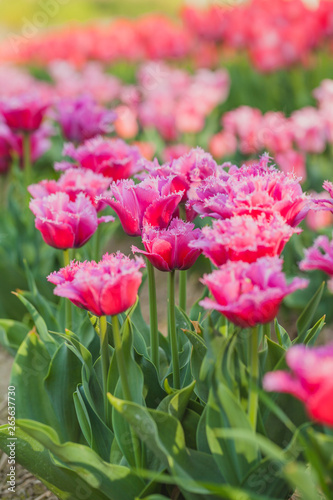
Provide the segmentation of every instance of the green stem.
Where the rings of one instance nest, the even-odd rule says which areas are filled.
[[[173,371],[173,385],[175,389],[180,389],[180,375],[179,358],[177,337],[176,332],[175,309],[175,271],[168,272],[168,297],[169,313],[168,317],[169,323],[169,331],[171,348]]]
[[[179,271],[179,306],[186,314],[187,296],[187,271]]]
[[[109,366],[110,361],[109,358],[109,347],[107,329],[107,323],[106,316],[102,316],[99,318],[100,334],[100,351],[102,367],[102,375],[103,391],[104,413],[105,422],[108,423],[108,408],[109,406],[107,396],[107,386]]]
[[[259,342],[259,328],[257,324],[252,330],[250,334],[250,388],[248,406],[248,414],[251,425],[254,431],[256,430],[257,421],[258,401],[258,391],[259,365],[258,340]]]
[[[65,299],[65,325],[68,330],[72,330],[72,305],[70,301],[71,300]],[[69,265],[70,264],[70,260],[69,249],[65,249],[64,251],[63,249],[63,255],[64,265],[65,267]]]
[[[151,357],[152,361],[156,368],[159,374],[159,335],[158,330],[157,309],[156,288],[155,279],[154,268],[147,258],[148,285],[149,289],[149,302],[150,324],[150,337]]]
[[[94,258],[97,263],[100,259],[100,245],[101,241],[100,227],[98,226],[94,236],[95,239],[94,244],[95,242],[94,249]]]
[[[130,388],[127,376],[127,369],[123,351],[123,347],[119,329],[119,323],[116,315],[112,317],[112,321],[113,333],[117,363],[118,368],[119,372],[122,390],[124,399],[128,401],[132,401],[131,395]],[[131,429],[131,434],[133,446],[135,461],[135,466],[140,469],[141,463],[141,451],[140,442],[137,437],[132,428]]]
[[[268,337],[267,338],[271,339],[271,323],[269,322],[270,323],[265,323],[263,326],[263,332],[264,336]]]
[[[31,137],[29,133],[23,133],[23,162],[24,172],[25,186],[26,190],[27,188],[31,183],[32,170],[31,159]],[[28,192],[27,193],[27,199],[28,203],[29,201],[30,196]]]

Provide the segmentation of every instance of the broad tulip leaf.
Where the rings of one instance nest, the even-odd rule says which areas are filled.
[[[47,395],[45,388],[45,379],[47,376],[50,368],[51,358],[44,344],[33,330],[27,336],[19,348],[13,364],[11,379],[11,385],[21,389],[16,392],[16,417],[34,420],[52,426],[61,437],[64,430],[58,419],[55,411]]]
[[[77,441],[80,434],[80,430],[76,415],[73,398],[73,394],[76,389],[77,384],[81,381],[81,376],[82,364],[78,358],[68,347],[64,342],[59,347],[51,361],[48,374],[44,381],[46,392],[60,424],[62,428],[62,432],[63,440],[68,441]]]
[[[91,448],[98,453],[101,458],[107,461],[110,459],[111,448],[114,437],[113,433],[104,422],[90,406],[87,400],[82,386],[79,385],[74,395],[76,413],[80,423],[81,428],[86,440]]]
[[[140,439],[154,452],[156,456],[161,462],[161,468],[168,466],[175,480],[180,486],[184,479],[192,481],[191,492],[196,493],[207,493],[206,488],[197,485],[196,480],[221,483],[222,478],[211,455],[206,454],[186,448],[184,432],[179,421],[172,416],[166,413],[155,410],[150,410],[131,402],[120,400],[109,394],[108,396],[111,403],[114,407],[130,424]]]
[[[53,430],[47,426],[26,420],[22,420],[17,422],[20,428],[45,447],[59,460],[64,464],[65,470],[69,469],[76,473],[78,479],[85,481],[89,487],[97,490],[109,500],[128,500],[131,498],[136,498],[144,487],[144,482],[134,473],[129,468],[108,463],[102,460],[93,450],[86,446],[70,442],[61,444]]]
[[[16,443],[16,461],[45,484],[47,488],[51,491],[61,500],[78,500],[80,494],[87,500],[107,500],[110,498],[89,485],[83,477],[79,477],[74,471],[64,467],[59,467],[54,464],[53,455],[37,440],[18,426],[15,431]],[[0,448],[6,452],[8,451],[7,446],[9,436],[7,426],[5,425],[0,427]],[[37,427],[38,427],[38,422],[30,422]]]

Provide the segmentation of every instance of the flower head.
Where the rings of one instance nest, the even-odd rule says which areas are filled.
[[[105,176],[113,180],[117,180],[126,179],[132,176],[139,171],[140,167],[138,163],[141,157],[137,147],[129,145],[121,139],[116,139],[104,138],[99,136],[86,141],[81,145],[76,148],[70,143],[65,145],[63,153],[73,159],[78,165],[67,162],[60,162],[55,165],[55,170],[65,170],[69,168],[73,168],[77,167],[88,169]]]
[[[318,269],[323,271],[329,275],[333,277],[333,241],[329,241],[328,236],[320,235],[314,242],[313,246],[304,250],[305,258],[301,261],[299,266],[301,270],[305,271],[310,270],[314,270]]]
[[[131,259],[119,252],[116,254],[105,254],[101,260],[97,263],[93,261],[80,263],[73,261],[66,267],[48,276],[48,281],[56,285],[54,292],[56,295],[67,298],[78,307],[85,309],[98,316],[119,314],[125,311],[135,303],[139,287],[142,280],[142,276],[139,270],[145,266],[142,258]]]
[[[319,422],[325,425],[333,426],[333,381],[332,377],[333,367],[333,343],[329,345],[309,348],[303,345],[297,345],[293,346],[287,351],[286,360],[291,372],[279,371],[267,373],[264,378],[263,383],[265,390],[269,391],[289,393],[293,395],[304,403],[310,417]]]
[[[162,229],[145,226],[142,233],[142,240],[146,251],[141,250],[132,245],[132,252],[145,255],[152,265],[161,271],[172,271],[176,269],[183,270],[189,269],[195,262],[201,253],[200,249],[190,248],[190,243],[198,239],[201,233],[200,229],[194,229],[194,224],[183,221],[179,219],[173,219],[168,228]]]
[[[36,131],[40,126],[47,110],[49,106],[49,102],[46,102],[40,95],[32,93],[22,93],[24,94],[3,99],[0,104],[0,111],[6,123],[13,131],[28,132],[30,133]]]
[[[205,275],[202,281],[209,289],[215,300],[207,298],[199,303],[206,309],[215,309],[219,311],[231,321],[237,325],[246,328],[272,321],[277,314],[280,304],[285,296],[301,288],[305,288],[308,284],[308,280],[296,278],[288,285],[282,270],[282,260],[277,257],[264,257],[251,264],[244,262],[228,262],[209,275]]]
[[[249,215],[235,216],[225,220],[214,220],[212,227],[207,226],[202,229],[202,237],[190,243],[190,247],[202,250],[204,255],[212,260],[214,265],[219,266],[230,260],[235,261],[241,260],[247,262],[255,262],[259,257],[280,255],[286,243],[294,233],[298,233],[302,230],[295,229],[289,226],[280,215],[276,214],[267,219],[263,213],[257,218],[253,218]]]
[[[125,232],[131,236],[139,236],[144,225],[150,225],[154,227],[164,228],[167,227],[175,211],[183,196],[183,191],[175,192],[173,188],[173,176],[165,178],[153,177],[148,177],[143,180],[139,184],[135,184],[133,180],[125,180],[112,183],[110,187],[111,196],[101,196],[96,199],[105,203],[111,207],[117,214]]]
[[[56,118],[59,123],[64,138],[68,141],[79,143],[102,134],[110,133],[113,129],[112,125],[117,115],[112,111],[102,107],[98,104],[89,96],[81,96],[76,98],[65,98],[60,100],[56,106]]]
[[[250,215],[255,218],[264,213],[268,218],[276,213],[280,214],[288,224],[294,227],[304,219],[310,209],[311,204],[308,196],[303,193],[298,179],[292,174],[285,174],[268,165],[269,157],[264,154],[259,163],[243,166],[239,168],[234,166],[230,167],[228,175],[219,179],[215,177],[209,177],[196,188],[190,195],[190,201],[188,206],[200,214],[223,219],[229,218],[235,215]]]
[[[58,181],[52,180],[43,180],[36,184],[30,185],[28,188],[29,193],[35,198],[42,198],[58,192],[64,192],[68,194],[71,201],[75,201],[79,193],[84,193],[90,200],[98,212],[105,207],[104,203],[96,201],[96,197],[105,194],[110,184],[110,179],[105,177],[101,174],[97,174],[89,170],[76,168],[78,169],[69,169],[62,174]]]
[[[60,249],[78,248],[84,245],[96,231],[99,222],[110,221],[114,219],[111,217],[98,219],[96,210],[87,196],[80,192],[74,201],[71,201],[68,194],[61,192],[57,192],[46,197],[34,199],[30,203],[29,207],[36,217],[35,222],[36,228],[40,231],[45,242],[52,247]]]

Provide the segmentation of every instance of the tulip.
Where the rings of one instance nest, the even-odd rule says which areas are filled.
[[[64,138],[68,141],[77,143],[81,143],[87,140],[102,134],[107,134],[112,132],[113,128],[112,124],[116,118],[116,114],[112,111],[105,108],[99,105],[89,96],[83,96],[76,98],[61,99],[56,106],[56,118],[60,126]]]
[[[263,386],[266,391],[282,392],[291,394],[303,402],[310,417],[316,421],[325,425],[333,426],[333,381],[332,377],[333,367],[333,343],[329,345],[309,348],[303,345],[297,345],[292,347],[287,351],[286,360],[291,372],[279,371],[271,372],[266,374],[263,381]]]
[[[305,288],[308,284],[308,280],[296,278],[288,285],[282,270],[282,260],[277,257],[263,257],[250,264],[246,262],[228,262],[209,275],[204,275],[202,283],[206,285],[212,294],[214,299],[207,298],[199,303],[206,309],[215,309],[219,311],[231,321],[237,325],[244,328],[252,327],[272,321],[277,314],[280,304],[285,296],[299,289]]]
[[[84,245],[91,237],[95,232],[100,222],[105,222],[114,220],[113,216],[98,219],[96,210],[90,200],[83,193],[79,193],[75,201],[71,201],[68,194],[62,192],[58,192],[43,198],[38,198],[31,201],[29,207],[36,217],[35,222],[35,226],[41,233],[44,241],[49,245],[55,248],[60,249],[78,248]]]
[[[63,154],[73,159],[78,165],[68,162],[60,162],[55,165],[55,170],[65,170],[77,167],[88,169],[105,176],[113,180],[127,179],[139,171],[140,167],[138,163],[141,158],[138,148],[127,144],[122,139],[111,139],[98,136],[92,139],[86,141],[81,145],[76,148],[71,143],[64,145]]]
[[[58,181],[52,180],[43,180],[36,184],[30,185],[28,188],[29,193],[35,198],[42,198],[58,192],[63,192],[68,194],[71,201],[75,201],[79,193],[84,193],[90,200],[98,212],[105,207],[105,204],[101,202],[96,202],[96,197],[105,194],[110,184],[110,179],[101,175],[85,169],[74,168],[66,171],[61,176]]]
[[[131,180],[124,180],[111,184],[110,189],[112,197],[104,196],[97,197],[97,200],[105,203],[111,207],[117,214],[124,230],[130,236],[140,236],[144,225],[150,225],[154,227],[164,228],[167,227],[175,211],[183,196],[183,192],[172,192],[172,186],[173,176],[168,178],[161,178],[157,177],[153,178],[148,177],[137,185]]]
[[[39,96],[40,95],[30,94],[24,94],[13,97],[10,97],[0,102],[0,112],[9,128],[17,132],[31,133],[37,130],[40,126],[47,110],[50,104]]]
[[[144,254],[156,269],[163,271],[171,272],[176,269],[181,270],[186,270],[193,266],[193,265],[201,253],[201,249],[191,248],[190,243],[199,239],[201,233],[200,229],[194,229],[194,224],[185,222],[177,218],[172,220],[168,228],[162,229],[145,226],[142,233],[142,240],[146,250],[141,250],[132,245],[132,252]]]
[[[135,303],[142,276],[139,270],[145,266],[142,258],[130,259],[119,252],[111,255],[106,253],[98,263],[94,262],[79,262],[73,261],[67,266],[49,275],[47,280],[56,285],[53,293],[59,296],[68,298],[74,305],[87,310],[96,316],[115,315],[119,314],[125,311]]]
[[[198,239],[190,242],[189,247],[202,250],[204,255],[213,261],[213,265],[220,266],[229,260],[234,261],[241,260],[247,262],[255,262],[259,257],[280,255],[285,245],[294,233],[300,233],[301,230],[290,227],[278,213],[268,218],[262,214],[257,218],[253,218],[249,215],[235,216],[225,220],[214,220],[212,226],[205,226],[202,230],[202,236]]]
[[[330,241],[327,236],[321,235],[314,242],[313,246],[309,248],[304,250],[305,258],[300,262],[299,266],[302,271],[315,270],[320,270],[326,273],[330,276],[333,276],[333,241]]]

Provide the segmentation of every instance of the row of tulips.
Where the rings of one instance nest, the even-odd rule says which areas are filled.
[[[133,61],[167,59],[182,59],[191,57],[199,64],[216,64],[219,51],[247,50],[255,66],[262,71],[272,71],[301,62],[306,64],[317,47],[331,41],[333,12],[330,0],[320,0],[315,8],[310,8],[300,0],[275,0],[271,2],[269,8],[264,0],[253,0],[233,5],[229,3],[216,5],[203,9],[188,6],[182,11],[183,25],[174,22],[165,16],[157,15],[147,15],[140,19],[133,21],[123,19],[114,21],[110,26],[93,25],[83,28],[64,28],[53,33],[44,33],[29,40],[11,34],[1,50],[1,59],[42,64],[61,59],[80,65],[92,59],[110,63],[121,60]]]

